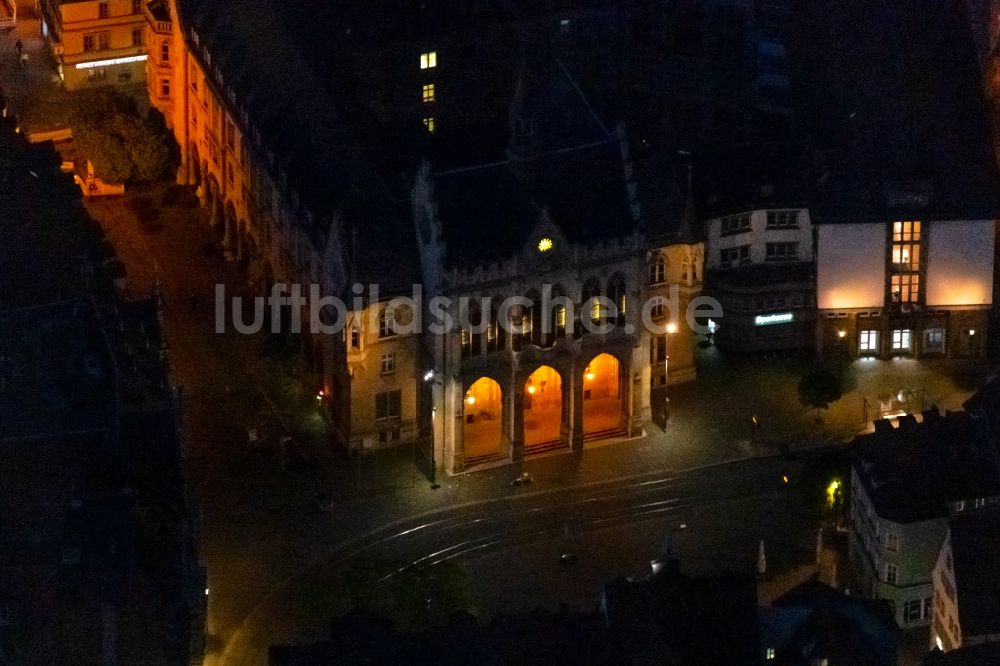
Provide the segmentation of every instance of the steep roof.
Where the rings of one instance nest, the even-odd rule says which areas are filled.
[[[510,161],[438,174],[435,178],[435,196],[447,251],[447,264],[480,263],[498,260],[511,255],[523,246],[544,211],[572,242],[591,243],[629,233],[634,228],[618,140],[605,141],[539,156],[525,165],[513,165]],[[532,173],[521,171],[522,166],[529,168]]]

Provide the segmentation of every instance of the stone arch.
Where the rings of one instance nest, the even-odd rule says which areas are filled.
[[[523,411],[524,445],[525,453],[556,448],[562,445],[565,417],[562,374],[552,366],[542,364],[535,368],[526,378],[523,385]]]
[[[628,390],[627,383],[627,365],[614,353],[604,351],[594,355],[583,369],[581,380],[583,404],[583,433],[584,441],[621,435],[626,429],[628,412],[627,407]]]
[[[485,375],[466,385],[463,397],[463,420],[462,433],[464,464],[470,466],[505,456],[503,431],[504,409],[504,392],[500,383],[494,378]]]

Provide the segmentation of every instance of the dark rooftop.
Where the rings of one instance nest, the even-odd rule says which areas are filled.
[[[953,518],[950,525],[950,535],[956,584],[959,615],[962,634],[968,636],[1000,633],[1000,512],[996,508],[960,513]]]
[[[897,658],[897,628],[889,602],[849,596],[813,578],[800,584],[760,610],[762,642],[767,647],[774,647],[777,653],[775,663],[785,665],[811,664],[821,659],[827,659],[830,666],[895,666]]]
[[[521,247],[544,213],[559,227],[571,242],[590,243],[630,233],[636,227],[631,215],[619,143],[615,139],[540,156],[525,164],[506,162],[439,174],[435,177],[435,197],[439,205],[438,216],[442,224],[449,265],[479,264],[507,257]],[[530,175],[520,169],[531,169]]]
[[[686,664],[735,664],[750,665],[760,663],[762,658],[758,627],[756,581],[751,576],[727,575],[712,577],[690,577],[674,572],[664,572],[642,581],[617,580],[606,585],[603,606],[609,629],[617,650],[624,656],[650,663]]]
[[[856,457],[853,465],[880,517],[899,523],[907,523],[946,517],[949,513],[949,504],[955,501],[1000,495],[1000,474],[998,470],[996,453],[990,438],[986,421],[966,412],[950,412],[943,417],[927,418],[921,423],[901,421],[899,428],[881,428],[875,432],[855,438]]]

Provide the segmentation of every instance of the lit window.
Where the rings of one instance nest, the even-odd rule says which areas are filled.
[[[435,85],[432,83],[429,84],[424,84],[422,87],[422,101],[425,103],[435,102]]]
[[[919,301],[919,284],[920,282],[918,273],[903,273],[891,275],[891,294],[893,302],[898,303],[911,303]]]
[[[420,56],[420,70],[436,68],[437,64],[437,56],[436,51],[422,53]]]
[[[380,355],[380,370],[383,374],[395,372],[396,368],[395,353],[384,353]]]
[[[775,648],[770,647],[766,649],[766,654],[765,656],[767,660],[774,660],[776,657],[776,652]]]
[[[895,351],[910,351],[911,347],[911,329],[897,329],[892,331],[892,349]]]
[[[423,117],[423,123],[428,133],[435,133],[435,117]]]
[[[886,563],[884,573],[884,582],[892,584],[896,584],[898,579],[898,570],[897,565],[890,563]]]

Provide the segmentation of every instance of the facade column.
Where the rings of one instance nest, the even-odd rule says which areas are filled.
[[[232,262],[235,258],[235,253],[238,243],[238,233],[235,228],[235,221],[229,215],[225,215],[224,228],[223,249],[226,260]]]
[[[510,457],[513,462],[518,462],[524,459],[525,442],[524,421],[524,383],[521,379],[518,367],[515,365],[512,369],[512,388],[509,392],[510,396],[508,402],[510,406],[511,416],[510,425],[511,429],[510,446]]]
[[[643,367],[641,362],[642,346],[633,348],[630,361],[627,365],[622,366],[620,370],[620,387],[622,404],[626,407],[625,420],[626,431],[630,437],[637,437],[641,435],[643,430],[643,424],[649,404],[648,398],[644,400],[644,386],[648,388],[648,380],[644,383],[642,373],[635,369]],[[636,364],[637,356],[640,362]]]
[[[568,382],[564,378],[563,387],[563,406],[564,422],[563,426],[567,431],[569,448],[574,451],[582,451],[584,447],[583,398],[583,385],[582,376],[583,368],[579,368],[574,361],[569,373]]]

